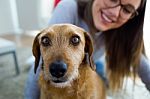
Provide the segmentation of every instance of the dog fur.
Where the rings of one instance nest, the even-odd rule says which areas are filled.
[[[35,74],[37,68],[39,64],[40,56],[42,59],[42,63],[43,61],[41,68],[42,68],[39,75],[39,84],[41,92],[40,97],[42,99],[106,99],[105,92],[105,87],[102,81],[95,71],[95,65],[94,65],[92,60],[93,46],[92,40],[88,33],[84,30],[76,26],[69,24],[56,24],[45,29],[35,37],[33,44],[33,54],[35,57]],[[67,65],[67,70],[64,76],[59,78],[53,77],[49,71],[50,65],[53,62],[57,60],[63,60]],[[58,80],[64,81],[63,82],[59,82],[57,83],[53,81]]]

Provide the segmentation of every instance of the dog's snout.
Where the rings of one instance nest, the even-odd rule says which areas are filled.
[[[49,67],[49,70],[52,76],[55,77],[59,78],[64,76],[67,71],[67,64],[62,61],[56,61],[52,63],[51,63]]]

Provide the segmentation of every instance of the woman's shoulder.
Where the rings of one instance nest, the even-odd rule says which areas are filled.
[[[78,15],[77,8],[78,10],[77,5],[77,4],[76,0],[61,0],[55,8],[52,14],[51,18],[49,22],[49,25],[53,24],[62,23],[68,23],[75,24],[75,26],[78,22]]]
[[[69,15],[73,16],[77,16],[78,12],[77,13],[78,8],[77,1],[75,0],[61,0],[58,4],[54,10],[54,13],[56,9],[58,13],[59,12],[61,14],[66,14],[67,16],[71,16]]]
[[[76,0],[61,0],[55,8],[54,11],[57,10],[58,10],[62,13],[67,12],[68,13],[69,11],[70,15],[72,13],[77,13],[77,10],[78,8]]]
[[[57,5],[60,6],[68,8],[72,8],[70,10],[74,8],[77,8],[77,1],[75,0],[61,0],[59,4]],[[64,8],[64,10],[65,10],[65,9]]]

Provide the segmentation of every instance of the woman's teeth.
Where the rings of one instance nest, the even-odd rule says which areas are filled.
[[[102,16],[105,21],[111,23],[113,21],[107,17],[103,12],[102,15]]]

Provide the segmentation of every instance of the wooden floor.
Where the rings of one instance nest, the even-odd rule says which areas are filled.
[[[33,44],[34,37],[26,34],[21,33],[23,34],[8,34],[1,36],[0,37],[11,41],[15,42],[17,47],[32,47],[32,42]]]

